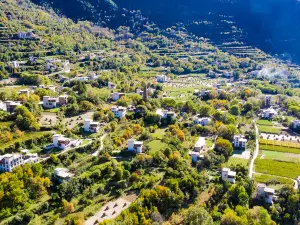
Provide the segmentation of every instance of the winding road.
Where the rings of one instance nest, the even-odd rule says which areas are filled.
[[[98,156],[99,152],[102,151],[104,146],[103,145],[103,139],[106,137],[107,133],[105,133],[102,137],[101,135],[100,142],[101,140],[101,145],[99,149],[100,150],[98,150],[91,155],[93,156]]]

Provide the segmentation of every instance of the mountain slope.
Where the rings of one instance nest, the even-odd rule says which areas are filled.
[[[205,0],[198,1],[194,0],[154,0],[150,1],[130,0],[125,1],[121,0],[108,1],[102,0],[86,0],[82,1],[78,0],[74,1],[69,0],[63,1],[56,0],[52,1],[48,0],[34,0],[34,2],[41,4],[46,2],[72,19],[85,19],[103,23],[109,26],[114,27],[122,25],[124,18],[120,16],[123,7],[132,10],[141,10],[144,15],[162,27],[168,27],[178,22],[182,22],[187,25],[195,21],[209,21],[213,26],[204,26],[202,22],[199,26],[191,26],[188,30],[199,36],[209,37],[214,42],[219,43],[224,41],[224,37],[218,34],[226,32],[230,26],[226,26],[220,32],[220,28],[219,24],[227,20],[243,30],[243,37],[238,36],[237,41],[245,42],[251,45],[257,46],[263,50],[271,53],[284,54],[284,59],[290,59],[294,61],[300,61],[300,48],[294,46],[300,39],[300,26],[298,22],[300,19],[300,3],[296,0]],[[205,31],[209,28],[209,32]]]

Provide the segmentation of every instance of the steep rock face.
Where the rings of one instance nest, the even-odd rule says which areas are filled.
[[[141,10],[143,15],[147,16],[150,20],[162,27],[166,27],[178,22],[182,22],[188,26],[189,30],[198,35],[211,38],[214,42],[219,43],[234,39],[238,41],[254,45],[268,52],[282,54],[294,61],[300,61],[300,48],[297,44],[300,40],[300,2],[297,0],[154,0],[148,1],[132,0],[48,0],[32,0],[36,3],[47,3],[72,19],[85,19],[95,21],[111,27],[115,27],[123,24],[124,18],[120,16],[123,8],[134,10]],[[243,32],[236,32],[233,27],[241,28]]]

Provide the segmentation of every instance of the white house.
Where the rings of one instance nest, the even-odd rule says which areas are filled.
[[[174,119],[176,117],[176,113],[173,111],[158,109],[157,108],[156,114],[161,116],[162,119],[166,119],[169,118]]]
[[[98,122],[93,122],[92,120],[88,119],[87,118],[84,122],[84,131],[86,132],[95,133],[99,131],[100,129],[100,123]]]
[[[128,151],[132,151],[136,153],[142,153],[143,144],[144,143],[140,141],[136,141],[135,139],[129,139],[128,142]]]
[[[44,96],[43,97],[43,107],[47,109],[49,109],[56,108],[57,106],[57,99],[56,97]]]
[[[296,128],[300,127],[300,120],[294,120],[292,123],[292,128],[294,129],[298,129]]]
[[[54,147],[56,147],[62,149],[68,148],[70,145],[70,139],[65,137],[63,136],[65,135],[55,134],[53,136],[53,143]]]
[[[18,93],[19,95],[23,94],[27,96],[27,98],[29,98],[30,92],[30,90],[26,89],[21,89],[23,90],[19,90]]]
[[[108,88],[111,89],[115,89],[116,87],[116,85],[114,83],[110,82],[108,82]]]
[[[205,146],[206,146],[206,142],[205,137],[199,137],[199,138],[196,143],[194,147],[194,151],[198,152],[202,152],[200,151],[204,150]]]
[[[168,81],[170,79],[165,75],[160,75],[155,78],[157,78],[157,82],[162,83],[164,83]]]
[[[235,182],[236,172],[232,171],[228,168],[222,168],[222,180],[225,181],[229,181],[229,182],[234,184]]]
[[[8,64],[10,64],[12,68],[19,68],[20,67],[20,63],[17,61],[13,61]]]
[[[234,137],[234,141],[233,143],[235,148],[246,148],[247,139],[243,136],[241,135],[235,135]]]
[[[113,101],[117,101],[118,100],[122,97],[126,95],[123,93],[113,92],[115,93],[112,93],[111,97]]]
[[[14,112],[17,107],[22,105],[21,102],[9,101],[4,101],[3,104],[4,102],[4,107],[5,111],[9,112],[10,113],[14,113]]]
[[[269,108],[264,110],[263,111],[263,116],[265,119],[269,119],[275,117],[273,116],[278,116],[278,114],[275,109],[271,108]]]
[[[116,118],[120,118],[120,119],[126,116],[127,110],[125,107],[116,106],[112,106],[114,107],[111,107],[111,110]]]
[[[5,172],[12,172],[12,170],[16,167],[20,166],[27,163],[37,163],[39,160],[37,153],[33,154],[28,153],[26,154],[6,154],[2,156],[0,156],[0,171]]]
[[[258,184],[257,187],[257,198],[260,199],[264,199],[266,203],[272,204],[273,203],[273,199],[275,194],[275,190],[271,188],[269,188],[265,185],[267,184]]]
[[[211,123],[211,118],[207,117],[204,117],[200,118],[196,116],[194,119],[194,124],[201,125],[201,126],[205,126],[209,125],[210,121]]]
[[[54,178],[60,183],[64,182],[62,181],[67,181],[67,182],[75,175],[72,173],[70,173],[68,169],[64,168],[56,168],[54,171]]]

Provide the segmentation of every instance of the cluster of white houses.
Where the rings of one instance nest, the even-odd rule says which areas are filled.
[[[194,124],[197,125],[205,126],[209,125],[210,121],[211,123],[211,118],[207,117],[204,117],[200,118],[197,116],[195,117],[194,118]]]
[[[55,108],[59,106],[63,106],[68,104],[68,95],[62,95],[58,97],[43,96],[43,107],[46,109],[51,109]]]
[[[176,117],[176,113],[174,111],[159,109],[157,109],[156,114],[161,116],[162,119],[174,119]]]
[[[21,154],[6,154],[2,156],[0,156],[0,171],[3,172],[12,172],[13,169],[19,166],[23,165],[27,163],[37,163],[39,160],[37,153],[32,154],[27,150],[23,150]]]
[[[274,117],[278,116],[278,115],[277,111],[273,108],[270,108],[263,110],[263,115],[262,113],[263,118],[268,119],[272,119]]]

